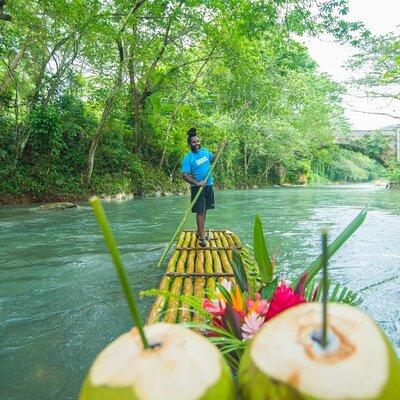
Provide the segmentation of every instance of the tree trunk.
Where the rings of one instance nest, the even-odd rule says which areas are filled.
[[[247,143],[245,143],[244,150],[244,172],[246,180],[246,184],[247,184],[248,172],[248,165],[249,167],[248,160],[248,148]]]
[[[143,134],[142,117],[144,106],[144,102],[142,94],[138,91],[136,80],[136,76],[134,64],[134,53],[133,44],[131,44],[129,51],[128,61],[127,65],[128,67],[129,81],[129,88],[131,104],[131,110],[132,125],[135,137],[135,150],[136,154],[140,153],[143,143]]]
[[[9,84],[13,78],[14,74],[15,71],[23,57],[28,46],[28,43],[24,43],[21,48],[18,52],[13,58],[9,66],[0,86],[0,93],[4,93],[8,88]]]
[[[56,52],[66,43],[67,43],[71,36],[67,36],[57,42],[52,50],[42,62],[40,66],[40,70],[36,76],[33,93],[30,97],[28,104],[28,108],[27,115],[31,112],[36,105],[39,99],[41,90],[45,76],[47,66]],[[18,158],[24,151],[29,139],[30,134],[29,133],[26,125],[20,129],[22,130],[19,135],[20,140],[20,144],[17,145],[17,149],[15,155],[16,158],[15,163]]]
[[[122,75],[124,59],[124,55],[122,41],[118,39],[117,43],[119,54],[119,63],[116,76],[115,82],[112,90],[107,99],[104,107],[99,125],[93,138],[91,144],[88,155],[86,179],[86,185],[88,186],[90,182],[93,171],[94,161],[99,142],[102,135],[116,96],[120,89],[122,85]]]

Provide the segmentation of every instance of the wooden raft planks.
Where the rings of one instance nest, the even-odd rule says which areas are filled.
[[[177,296],[157,296],[148,315],[147,324],[163,321],[172,323],[192,321],[199,322],[201,317],[192,311],[190,305],[175,297],[180,295],[189,296],[193,295],[200,299],[205,298],[205,290],[211,291],[215,289],[215,282],[224,279],[234,281],[231,263],[233,248],[243,249],[242,243],[237,235],[230,231],[224,230],[215,230],[207,231],[207,235],[214,239],[206,242],[208,247],[204,248],[199,247],[199,243],[195,231],[187,230],[182,232],[167,264],[165,273],[158,289],[169,292]]]

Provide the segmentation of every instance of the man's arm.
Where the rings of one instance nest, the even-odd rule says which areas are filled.
[[[206,182],[204,181],[199,181],[195,180],[192,176],[186,173],[182,173],[182,178],[188,183],[195,186],[200,186],[204,187],[206,184]]]

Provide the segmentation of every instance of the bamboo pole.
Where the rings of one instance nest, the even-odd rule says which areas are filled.
[[[219,250],[218,252],[221,259],[222,266],[224,271],[229,273],[233,273],[232,267],[231,267],[227,253],[223,250]],[[222,247],[221,240],[220,236],[222,235],[220,234],[218,234],[216,240],[216,245],[220,247]]]
[[[155,300],[150,310],[147,321],[147,325],[153,324],[160,321],[161,316],[167,302],[167,298],[163,295],[159,295]],[[175,270],[177,261],[180,255],[180,251],[175,250],[172,255],[167,265],[166,272],[174,272]],[[164,276],[161,281],[159,289],[163,291],[168,291],[170,288],[172,280],[171,276]],[[185,234],[186,233],[182,232],[178,242],[178,246],[181,246],[183,243],[185,238]]]
[[[206,240],[206,247],[195,247],[197,246],[189,247],[178,247],[175,249],[180,250],[201,250],[205,251],[210,250],[211,244],[210,246]],[[215,250],[231,250],[236,249],[240,250],[242,248],[238,248],[235,246],[230,246],[226,247],[222,246],[223,247],[216,247]]]
[[[237,247],[243,247],[242,243],[239,238],[235,233],[231,233],[231,238],[232,238],[234,242]]]
[[[232,273],[224,273],[226,272],[218,273],[214,272],[210,273],[204,272],[205,273],[201,273],[191,272],[193,273],[183,272],[185,273],[169,272],[171,273],[166,273],[167,276],[172,277],[221,277],[231,277],[235,275]]]
[[[160,318],[161,315],[164,309],[166,302],[166,297],[162,295],[158,295],[152,306],[148,315],[147,324],[148,325],[155,324],[153,323],[159,322]],[[161,281],[159,289],[163,291],[168,291],[170,287],[172,279],[170,276],[165,276]]]
[[[223,246],[227,252],[228,258],[230,262],[232,259],[232,250],[229,245],[229,243],[226,237],[226,234],[224,233],[219,233],[220,238]]]
[[[176,322],[176,319],[178,314],[179,300],[176,296],[180,295],[182,287],[183,279],[182,277],[176,277],[172,283],[171,292],[174,296],[169,298],[165,315],[164,321],[167,322],[172,323]],[[176,265],[176,272],[180,273],[183,272],[188,254],[188,250],[183,250]],[[190,242],[191,238],[191,234],[186,232],[185,237],[184,246],[188,246]]]
[[[213,274],[214,273],[213,264],[213,259],[210,250],[206,250],[204,254],[205,256],[205,273]],[[207,284],[206,286],[209,292],[209,295],[211,295],[211,298],[215,290],[215,277],[211,276],[207,278]]]
[[[194,295],[198,298],[200,299],[204,298],[204,294],[205,278],[203,277],[198,277],[195,279],[194,288]],[[204,273],[204,252],[200,251],[196,251],[196,255],[195,272],[200,273]],[[195,313],[193,317],[193,322],[202,322],[202,318],[199,314]]]
[[[223,273],[222,265],[220,257],[217,250],[212,250],[217,247],[215,239],[210,242],[211,244],[211,252],[213,260],[214,272],[217,273]],[[224,280],[223,279],[225,278],[221,277],[217,280],[220,282]]]
[[[208,229],[207,228],[206,233],[221,232],[225,232],[227,230],[221,229]],[[185,229],[181,232],[193,232],[197,233],[197,230],[191,229]],[[211,236],[213,235],[208,235]]]
[[[235,248],[239,250],[243,247],[241,246],[237,246],[231,234],[225,233],[225,237],[228,242],[228,245],[230,249],[231,249]]]
[[[158,262],[157,266],[160,267],[164,259],[170,248],[175,240],[176,237],[180,231],[186,220],[193,206],[202,192],[204,188],[200,187],[196,195],[191,203],[189,208],[185,214],[182,220],[178,226],[173,236],[168,244],[164,250],[159,261]],[[226,144],[226,143],[227,142],[223,141],[215,158],[206,176],[205,181],[207,181],[212,171],[221,155]]]
[[[179,322],[186,322],[191,320],[190,305],[183,301],[181,308],[179,312]],[[194,273],[196,252],[194,249],[189,252],[187,263],[186,274]],[[183,292],[184,296],[193,296],[193,285],[191,276],[184,279],[184,283]],[[193,231],[191,234],[191,239],[190,246],[195,246],[197,240],[196,235]]]

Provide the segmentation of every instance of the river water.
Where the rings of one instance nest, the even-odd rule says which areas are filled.
[[[94,357],[106,344],[131,327],[131,321],[123,295],[95,220],[88,204],[80,204],[78,208],[59,211],[43,211],[34,206],[0,206],[0,400],[30,399],[76,399],[82,382]],[[361,291],[364,301],[361,307],[373,316],[389,336],[400,355],[400,191],[386,189],[369,185],[309,188],[282,188],[247,191],[220,191],[216,193],[217,208],[209,212],[207,227],[234,230],[245,243],[251,243],[253,219],[257,212],[261,216],[270,249],[276,252],[278,269],[289,278],[305,268],[319,252],[319,234],[321,227],[329,226],[331,240],[355,217],[365,204],[369,202],[369,211],[365,222],[330,261],[330,272],[332,279],[342,282],[355,291]],[[176,196],[168,198],[146,198],[118,203],[106,203],[105,208],[118,242],[132,285],[136,292],[158,286],[163,271],[155,266],[163,248],[171,237],[189,203],[188,198]],[[138,300],[143,317],[147,313],[152,299],[147,298]],[[189,228],[194,228],[194,219],[192,215],[185,225]]]

